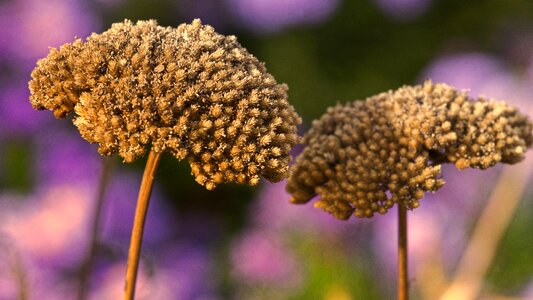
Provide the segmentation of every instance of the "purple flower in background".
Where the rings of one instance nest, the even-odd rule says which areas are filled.
[[[529,104],[529,96],[531,91],[527,83],[523,81],[515,75],[509,72],[498,58],[482,53],[474,53],[461,53],[453,55],[448,55],[438,58],[430,64],[422,74],[421,79],[430,78],[436,82],[444,82],[453,86],[459,89],[468,89],[472,95],[486,95],[496,99],[503,99],[527,112]]]
[[[25,283],[24,276],[26,275],[23,268],[23,263],[22,259],[16,250],[10,238],[6,236],[0,228],[0,299],[12,299],[23,298],[21,295],[21,287]]]
[[[472,53],[461,53],[441,56],[436,58],[422,73],[421,80],[429,78],[436,82],[444,82],[454,86],[459,89],[467,89],[471,91],[472,95],[478,95],[483,93],[487,93],[487,84],[495,79],[492,78],[501,78],[504,83],[509,81],[504,79],[509,77],[502,62],[497,57],[482,53],[470,52]]]
[[[28,100],[29,93],[27,84],[28,78],[20,78],[20,74],[30,70],[35,64],[37,59],[46,55],[51,47],[57,47],[77,36],[84,37],[97,27],[98,21],[84,6],[82,0],[53,0],[47,1],[29,0],[0,1],[0,64],[8,70],[8,76],[4,78],[4,82],[0,82],[0,127],[2,136],[10,135],[25,134],[33,132],[52,117],[48,115],[42,115],[33,111]]]
[[[215,292],[216,288],[215,284],[216,276],[213,260],[210,254],[211,249],[205,245],[199,245],[190,239],[184,240],[169,244],[157,253],[156,263],[159,264],[159,268],[166,277],[169,282],[169,286],[173,287],[173,299],[215,299]]]
[[[1,218],[0,229],[23,256],[40,266],[51,268],[71,265],[75,265],[84,255],[87,244],[86,234],[88,230],[88,221],[92,200],[92,194],[88,188],[70,185],[64,185],[47,188],[26,199],[10,199],[3,195],[0,200],[7,202],[6,207],[2,209],[3,214]]]
[[[264,184],[255,203],[250,209],[250,217],[248,228],[243,234],[233,241],[230,251],[230,259],[232,267],[231,274],[233,278],[239,282],[244,282],[250,286],[261,286],[265,285],[279,287],[290,288],[298,286],[303,279],[302,269],[293,251],[295,247],[289,241],[301,239],[319,239],[325,244],[342,244],[348,246],[353,242],[359,241],[356,237],[361,226],[355,224],[369,224],[368,220],[362,220],[341,222],[332,218],[322,211],[311,206],[291,204],[289,200],[291,196],[285,190],[286,181],[273,184]]]
[[[219,32],[223,31],[229,21],[225,14],[225,10],[227,10],[227,6],[224,1],[214,0],[195,0],[193,1],[179,1],[177,4],[179,8],[179,12],[183,19],[190,21],[196,18],[200,18],[204,24],[208,24],[212,26]]]
[[[299,268],[296,260],[289,247],[285,246],[279,239],[280,237],[263,230],[251,230],[244,233],[233,245],[231,252],[232,275],[237,280],[251,285],[258,284],[262,285],[265,284],[280,287],[296,286],[300,279]]]
[[[104,205],[102,233],[101,235],[103,240],[127,246],[130,239],[138,191],[141,179],[137,174],[127,174],[123,173],[114,175],[108,188]],[[172,223],[177,223],[176,218],[170,213],[172,212],[165,204],[156,185],[153,189],[146,223],[144,231],[144,244],[147,245],[160,241],[168,237],[173,232],[173,228],[179,228],[178,224],[173,227]]]
[[[74,299],[75,295],[73,291],[74,286],[71,285],[56,273],[49,270],[44,270],[28,260],[21,259],[20,255],[11,249],[10,245],[0,244],[0,267],[0,299],[38,299],[47,300]]]
[[[126,262],[118,263],[106,267],[104,271],[100,272],[98,282],[95,287],[91,292],[89,299],[109,300],[121,298],[124,291],[124,271]],[[142,265],[141,266],[137,279],[136,299],[171,299],[172,291],[171,293],[169,283],[165,279],[157,270],[154,274],[149,274],[150,270]]]
[[[98,22],[80,0],[51,0],[47,1],[33,0],[4,1],[0,6],[0,59],[4,56],[17,59],[27,64],[30,69],[35,63],[36,59],[45,56],[51,47],[57,47],[66,42],[72,40],[74,36],[85,37],[98,27]]]
[[[124,3],[126,1],[124,0],[93,0],[93,2],[100,4],[105,6],[112,7],[118,6]]]
[[[395,20],[402,21],[406,21],[414,19],[422,15],[427,12],[431,5],[434,0],[374,0],[378,8],[386,15]]]
[[[38,190],[36,194],[28,197],[0,195],[0,299],[18,298],[22,286],[30,296],[39,294],[39,299],[73,299],[76,292],[77,276],[67,275],[78,269],[85,256],[89,240],[89,232],[95,197],[94,185],[88,180],[82,180],[76,183],[49,185]],[[212,280],[212,262],[209,255],[210,245],[189,236],[182,237],[177,245],[167,241],[171,238],[175,240],[173,228],[173,217],[170,210],[165,206],[155,188],[147,224],[144,254],[146,266],[141,272],[139,299],[213,299],[215,286]],[[134,212],[136,192],[131,186],[138,186],[136,177],[115,172],[104,203],[104,221],[100,241],[107,249],[120,248],[118,252],[125,254],[131,227],[131,216]],[[95,270],[92,299],[119,299],[123,291],[123,277],[125,262],[117,263],[115,258],[111,265],[104,259],[97,263]],[[4,244],[9,245],[12,250],[8,252]]]
[[[273,231],[288,233],[295,233],[299,232],[307,234],[327,235],[329,236],[348,231],[353,231],[357,224],[369,223],[365,220],[351,220],[344,222],[340,222],[332,218],[326,213],[309,205],[296,205],[289,202],[291,195],[285,190],[286,180],[281,182],[273,184],[268,183],[263,186],[254,205],[250,214],[252,217],[251,223],[256,226]]]
[[[533,280],[528,283],[525,288],[521,291],[520,296],[524,298],[525,299],[529,299],[533,298]]]
[[[136,299],[148,299],[152,300],[165,299],[215,299],[214,291],[212,263],[205,248],[176,246],[172,244],[156,249],[149,248],[145,251],[145,258],[141,263],[136,291]],[[104,267],[98,272],[90,299],[107,300],[122,298],[124,283],[123,278],[126,261]]]
[[[137,280],[136,299],[172,299],[174,294],[171,288],[172,284],[166,276],[157,270],[150,274],[150,270],[141,264]],[[120,299],[123,295],[125,262],[108,266],[105,271],[100,272],[98,282],[95,287],[91,292],[89,299],[107,300]]]
[[[417,269],[419,264],[427,259],[436,252],[440,255],[446,255],[446,263],[448,268],[457,262],[460,252],[466,241],[466,237],[462,235],[465,219],[456,215],[454,211],[445,208],[439,203],[448,199],[427,199],[415,212],[409,213],[409,232],[408,236],[409,254],[409,268]],[[374,238],[373,247],[377,262],[386,270],[381,273],[390,274],[391,279],[396,276],[397,260],[397,233],[397,214],[393,214],[388,214],[382,217],[376,218],[374,226]]]
[[[63,130],[56,127],[56,130],[50,130],[44,131],[34,139],[36,143],[35,174],[37,183],[42,186],[61,184],[89,184],[96,186],[100,173],[103,158],[97,154],[92,145],[88,145],[86,142],[67,130]]]
[[[480,208],[488,198],[495,183],[498,179],[502,166],[496,166],[487,170],[468,169],[458,170],[452,164],[443,165],[442,175],[446,183],[438,192],[426,194],[417,211],[409,212],[409,232],[408,236],[410,267],[417,269],[418,265],[437,253],[445,264],[444,267],[450,270],[455,266],[459,259],[467,240],[466,233],[464,229],[471,225],[472,217],[478,215]],[[397,214],[393,213],[377,218],[374,225],[374,240],[373,247],[379,261],[388,274],[394,275],[397,267],[396,246]]]
[[[317,24],[326,20],[335,11],[339,4],[340,0],[227,0],[230,8],[235,14],[238,19],[246,26],[252,30],[260,32],[271,32],[278,31],[288,26]]]
[[[29,92],[27,85],[27,80],[13,80],[13,81],[0,87],[0,126],[1,130],[0,134],[3,136],[17,136],[21,134],[27,134],[33,132],[42,126],[47,121],[54,117],[50,114],[48,115],[40,113],[34,110],[28,102]]]

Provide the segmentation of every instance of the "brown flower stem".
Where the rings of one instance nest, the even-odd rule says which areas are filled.
[[[92,221],[93,221],[90,234],[90,240],[85,257],[80,269],[80,275],[77,300],[83,300],[87,298],[88,288],[93,264],[95,259],[99,236],[98,235],[100,230],[101,218],[105,196],[110,179],[114,163],[113,159],[103,159],[102,170],[98,184],[96,200],[96,205],[94,209]]]
[[[135,286],[139,262],[145,220],[149,204],[149,201],[155,174],[162,153],[151,150],[148,156],[139,192],[135,214],[128,256],[124,298],[126,300],[130,300],[134,299]]]
[[[398,207],[398,300],[408,300],[408,271],[407,240],[407,211],[404,205],[399,204]]]

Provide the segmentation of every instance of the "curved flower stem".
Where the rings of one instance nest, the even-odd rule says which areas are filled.
[[[135,214],[128,256],[124,298],[126,300],[131,300],[134,298],[135,286],[139,262],[144,226],[155,173],[162,153],[151,150],[148,156],[139,192]]]
[[[83,300],[87,298],[88,287],[91,275],[91,270],[94,263],[98,241],[98,235],[100,230],[101,218],[105,196],[108,184],[109,184],[113,166],[114,166],[114,160],[105,158],[102,165],[103,165],[98,186],[96,201],[96,205],[94,211],[93,221],[90,234],[90,242],[83,262],[80,269],[80,280],[78,290],[78,300]]]
[[[405,205],[398,204],[398,300],[408,300],[408,270],[407,263],[408,265],[407,246],[407,211]]]

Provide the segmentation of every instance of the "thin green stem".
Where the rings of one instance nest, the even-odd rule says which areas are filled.
[[[126,300],[133,300],[134,298],[135,288],[141,249],[142,240],[145,221],[155,174],[162,153],[151,150],[148,156],[139,192],[135,214],[128,256],[124,298]]]

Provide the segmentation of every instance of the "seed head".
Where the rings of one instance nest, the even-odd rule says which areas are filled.
[[[286,175],[290,158],[289,151],[297,141],[296,126],[301,120],[287,100],[287,86],[276,82],[262,63],[239,44],[234,36],[226,36],[216,33],[211,26],[204,25],[198,20],[174,28],[157,26],[156,21],[140,21],[135,24],[128,20],[113,25],[110,29],[100,34],[93,34],[84,41],[78,39],[57,49],[52,49],[47,57],[38,62],[29,85],[31,93],[30,101],[35,109],[50,109],[58,119],[74,111],[73,121],[86,141],[99,144],[99,153],[103,155],[118,154],[130,163],[146,153],[147,144],[156,152],[168,151],[179,159],[187,158],[197,182],[212,190],[220,182],[229,181],[257,184],[259,174],[271,181],[279,181]],[[288,137],[282,140],[275,138],[280,135]],[[281,115],[284,123],[278,122]]]
[[[525,151],[532,145],[532,124],[529,118],[505,103],[481,98],[475,100],[445,84],[437,84],[427,81],[422,86],[407,86],[362,100],[332,107],[317,121],[313,122],[312,127],[302,140],[306,147],[296,161],[288,181],[287,189],[293,196],[292,203],[306,203],[317,194],[321,197],[314,205],[330,213],[338,219],[348,219],[352,214],[358,217],[372,217],[376,212],[384,215],[396,202],[410,209],[418,208],[420,199],[429,191],[436,191],[445,184],[440,175],[442,163],[454,163],[458,169],[473,168],[486,169],[500,162],[512,164],[523,160]]]

